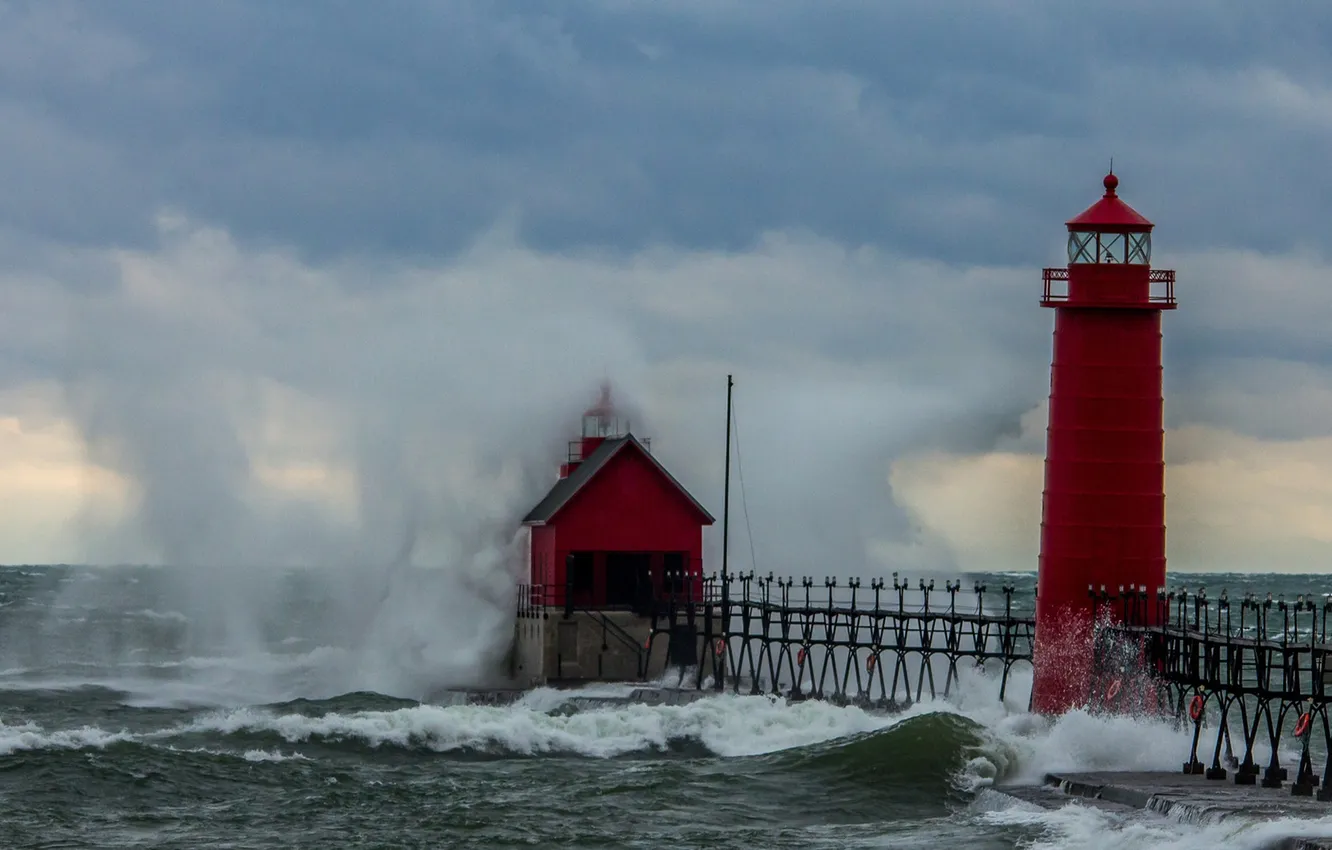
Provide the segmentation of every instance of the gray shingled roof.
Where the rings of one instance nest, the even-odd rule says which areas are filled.
[[[548,494],[522,520],[524,525],[545,524],[588,482],[593,479],[600,469],[626,444],[631,444],[647,458],[657,469],[711,524],[715,519],[652,455],[631,433],[621,437],[606,439],[565,478],[558,481]]]

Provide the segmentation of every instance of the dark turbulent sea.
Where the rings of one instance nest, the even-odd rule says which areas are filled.
[[[264,614],[200,635],[196,626],[217,600],[183,592],[168,569],[0,567],[0,848],[491,848],[520,847],[623,848],[1118,848],[1257,846],[1263,835],[1232,826],[1197,827],[1147,815],[1124,820],[1079,807],[1053,813],[999,807],[983,790],[992,784],[1033,779],[1058,767],[1178,769],[1188,741],[1167,725],[1074,713],[1052,724],[1025,714],[1027,680],[1001,705],[994,681],[969,678],[955,701],[921,705],[896,718],[811,702],[790,705],[760,697],[718,697],[682,706],[630,706],[577,710],[557,691],[536,691],[509,707],[435,706],[406,684],[432,669],[456,674],[464,640],[442,648],[380,640],[369,652],[333,638],[350,630],[321,594],[318,579],[293,579],[264,601]],[[1306,578],[1249,577],[1244,585],[1294,594],[1318,589]],[[1236,577],[1189,576],[1191,586],[1241,588]],[[1029,590],[1031,576],[1008,577]]]

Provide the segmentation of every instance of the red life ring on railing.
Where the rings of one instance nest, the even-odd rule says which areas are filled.
[[[874,669],[877,663],[877,656],[872,655],[867,658],[866,662],[866,666],[867,672],[873,672]]]
[[[1108,688],[1105,697],[1106,701],[1112,700],[1117,696],[1121,689],[1121,680],[1115,679]]]
[[[802,667],[806,659],[806,651],[803,647],[798,650],[797,657],[797,664]]]
[[[719,657],[725,653],[726,649],[726,641],[722,638],[718,638],[714,645],[714,653]]]
[[[1310,716],[1308,712],[1303,712],[1297,720],[1294,733],[1297,738],[1302,737],[1308,732],[1310,725]]]
[[[1202,694],[1196,694],[1191,701],[1189,709],[1190,718],[1195,722],[1200,720],[1202,716],[1205,702],[1205,699]]]

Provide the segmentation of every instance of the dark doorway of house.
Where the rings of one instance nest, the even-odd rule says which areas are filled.
[[[573,604],[583,606],[595,604],[594,592],[595,588],[594,552],[572,552],[568,564],[568,591]]]
[[[661,584],[662,594],[666,599],[678,602],[686,601],[686,588],[685,573],[687,554],[680,552],[668,552],[663,554],[663,574]]]
[[[650,555],[646,553],[633,553],[613,552],[606,555],[606,604],[614,606],[628,606],[638,610],[651,605]]]

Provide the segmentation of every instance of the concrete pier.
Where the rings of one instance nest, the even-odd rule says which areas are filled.
[[[1332,816],[1332,803],[1320,802],[1313,798],[1291,796],[1289,784],[1279,789],[1267,789],[1260,786],[1237,786],[1231,782],[1206,780],[1203,776],[1164,772],[1106,772],[1090,773],[1063,772],[1046,774],[1042,785],[998,786],[988,791],[1024,805],[1053,809],[1076,803],[1114,812],[1153,811],[1184,822],[1207,824],[1233,819],[1262,821],[1285,817],[1316,819]],[[1331,828],[1326,836],[1282,839],[1263,850],[1332,850],[1332,832]]]

